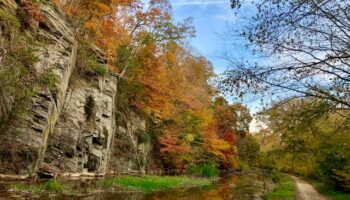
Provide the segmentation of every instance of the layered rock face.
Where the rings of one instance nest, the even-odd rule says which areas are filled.
[[[102,88],[98,88],[92,83],[86,83],[86,85],[78,88],[69,88],[66,97],[63,111],[61,114],[54,133],[49,139],[48,146],[45,156],[44,162],[41,167],[41,169],[49,172],[64,173],[91,172],[105,174],[113,135],[115,126],[114,110],[117,81],[113,76],[106,78],[99,78],[99,82]],[[91,109],[91,116],[87,116],[86,109]]]
[[[109,172],[114,174],[133,173],[150,174],[154,174],[161,173],[160,164],[156,162],[157,160],[152,153],[153,152],[153,147],[151,143],[151,139],[146,131],[146,124],[145,119],[131,111],[127,110],[122,115],[118,115],[119,119],[118,120],[117,127],[113,141],[113,147],[111,150],[111,156],[109,162]]]
[[[21,124],[20,131],[23,134],[18,134],[17,142],[20,142],[25,147],[34,151],[32,158],[26,169],[21,169],[19,173],[24,173],[28,170],[30,174],[34,174],[37,170],[39,165],[42,161],[46,150],[46,144],[50,134],[54,132],[55,126],[61,112],[65,98],[68,85],[69,79],[74,68],[77,51],[77,45],[71,23],[67,19],[64,14],[59,11],[55,6],[45,4],[42,8],[42,13],[45,18],[45,26],[39,26],[36,31],[37,36],[40,37],[47,42],[45,47],[38,47],[35,53],[39,58],[34,67],[36,71],[39,75],[45,72],[50,71],[56,75],[58,79],[56,85],[58,91],[54,94],[49,91],[40,91],[32,99],[32,106],[25,122]],[[18,6],[14,0],[3,0],[1,8],[9,10],[11,13],[15,13]]]
[[[79,86],[70,83],[74,78],[72,74],[76,65],[78,43],[75,37],[73,25],[65,15],[52,4],[45,4],[41,8],[45,23],[39,25],[35,33],[36,37],[45,41],[46,45],[35,52],[39,59],[35,64],[35,71],[40,75],[49,71],[57,76],[54,92],[49,89],[39,91],[32,99],[32,105],[24,123],[21,124],[20,132],[13,142],[19,143],[24,152],[32,151],[26,167],[22,169],[16,169],[16,173],[34,175],[38,172],[43,172],[47,174],[91,173],[103,175],[108,172],[125,173],[137,171],[143,173],[148,171],[151,147],[150,141],[142,141],[136,134],[145,131],[145,120],[132,112],[126,113],[128,119],[125,126],[117,125],[115,116],[116,110],[117,78],[111,75],[95,76],[90,79],[81,80]],[[0,8],[15,13],[18,6],[14,0],[0,0]],[[6,38],[0,35],[0,40],[3,44]]]

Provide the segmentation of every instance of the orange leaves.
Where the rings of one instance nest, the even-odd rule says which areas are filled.
[[[111,0],[112,4],[114,4],[126,7],[129,6],[133,6],[131,5],[135,3],[139,3],[138,1],[132,0]]]
[[[176,154],[180,154],[188,152],[190,149],[190,147],[185,144],[181,143],[181,142],[177,136],[167,134],[167,135],[162,136],[159,138],[159,142],[161,146],[161,147],[160,151],[161,155],[165,155],[169,153]]]
[[[215,135],[213,134],[209,134],[206,139],[205,142],[205,147],[209,153],[213,154],[214,155],[219,158],[220,158],[221,162],[227,167],[233,168],[237,168],[238,164],[236,158],[236,154],[235,149],[236,149],[233,142],[224,138],[219,138]]]
[[[73,20],[78,27],[77,28],[84,34],[84,38],[87,43],[93,43],[101,48],[105,53],[107,55],[110,67],[115,68],[115,64],[114,60],[116,56],[118,48],[122,45],[129,44],[131,41],[131,34],[129,28],[131,26],[130,19],[135,18],[131,14],[142,8],[135,5],[139,4],[139,0],[113,0],[109,1],[91,0],[76,0],[60,1],[54,0],[60,4],[62,8]],[[110,70],[113,71],[117,71],[114,69]]]
[[[189,162],[192,158],[193,160],[193,156],[191,156],[191,146],[190,146],[183,141],[180,140],[178,136],[170,134],[166,134],[166,135],[159,137],[160,150],[160,154],[163,158],[163,159],[168,161],[168,162],[172,163],[173,167],[180,169],[184,167],[184,163]]]
[[[227,142],[221,139],[215,138],[207,138],[205,142],[205,146],[210,153],[214,154],[214,155],[223,159],[226,160],[226,152],[229,152],[231,148],[230,144]]]
[[[167,104],[166,86],[167,80],[165,67],[162,62],[160,56],[156,56],[157,52],[157,46],[153,43],[148,43],[145,47],[141,55],[142,56],[139,61],[142,67],[138,71],[139,75],[138,78],[139,83],[144,87],[144,94],[143,98],[145,104],[149,111],[157,114],[160,116],[164,117],[166,112],[167,112],[166,107],[167,109],[166,102]]]
[[[124,109],[126,107],[141,111],[150,117],[156,127],[161,127],[160,133],[156,135],[159,147],[159,152],[173,167],[182,168],[187,165],[207,159],[220,160],[234,165],[235,154],[234,150],[235,140],[234,135],[238,120],[233,107],[222,99],[212,103],[212,99],[215,94],[215,90],[208,82],[214,76],[212,64],[203,57],[193,53],[190,49],[182,48],[179,42],[190,34],[191,28],[188,20],[182,24],[176,25],[172,22],[170,13],[171,7],[167,0],[151,0],[149,5],[144,5],[138,0],[111,0],[107,1],[93,0],[70,0],[62,2],[62,7],[72,18],[79,31],[78,36],[86,43],[92,43],[100,48],[108,58],[109,71],[121,74],[118,84],[118,108]]]
[[[109,10],[110,7],[107,5],[103,3],[99,2],[93,2],[92,5],[94,5],[99,11],[100,12],[96,12],[96,16],[102,16],[106,15],[106,14]]]
[[[211,108],[212,108],[211,117],[213,118],[207,118],[205,139],[205,149],[212,154],[221,159],[221,164],[226,167],[231,168],[238,168],[237,155],[237,151],[236,142],[237,138],[236,134],[239,132],[242,121],[249,121],[249,114],[244,106],[236,104],[230,105],[223,97],[218,97],[213,100]]]
[[[95,29],[97,28],[98,24],[96,22],[92,21],[87,21],[85,24],[85,28],[94,30]]]

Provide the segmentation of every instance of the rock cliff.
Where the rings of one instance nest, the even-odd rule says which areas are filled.
[[[79,45],[76,39],[73,25],[65,15],[54,5],[46,3],[40,7],[44,20],[35,30],[25,31],[27,35],[32,35],[35,40],[45,41],[45,45],[37,47],[34,53],[37,57],[34,67],[37,76],[49,73],[53,74],[55,78],[54,84],[49,87],[43,87],[32,96],[29,111],[19,128],[19,133],[13,136],[12,142],[18,144],[17,155],[25,164],[15,170],[12,165],[5,164],[16,161],[10,158],[1,159],[0,164],[5,167],[0,172],[2,173],[27,175],[32,176],[38,173],[51,176],[56,174],[60,175],[93,174],[103,175],[108,172],[119,173],[127,173],[134,172],[145,173],[150,170],[151,154],[152,146],[148,140],[144,140],[137,135],[146,131],[145,119],[131,111],[125,112],[126,120],[123,125],[118,124],[116,118],[117,77],[108,74],[104,75],[95,74],[89,79],[79,78],[74,72],[76,65],[77,53]],[[0,9],[14,14],[18,12],[19,6],[15,0],[0,0]],[[9,42],[6,34],[6,26],[1,26],[0,37],[0,42],[5,49]],[[1,149],[1,156],[12,155],[6,153],[7,149]],[[98,57],[104,57],[96,48],[94,52]],[[100,64],[105,64],[103,59],[99,59]]]

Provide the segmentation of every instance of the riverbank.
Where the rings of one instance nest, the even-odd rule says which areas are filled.
[[[204,178],[181,176],[120,176],[111,178],[90,180],[86,179],[73,180],[61,179],[39,182],[22,182],[11,184],[10,187],[13,191],[35,196],[41,196],[45,194],[54,195],[60,194],[73,195],[86,195],[103,191],[139,192],[148,193],[158,191],[168,190],[176,188],[186,188],[207,186],[219,179],[215,178]]]
[[[189,176],[124,176],[102,179],[54,180],[43,182],[18,182],[0,181],[0,196],[9,199],[42,199],[65,200],[76,199],[83,200],[93,199],[98,200],[110,199],[141,200],[151,200],[155,199],[166,200],[178,199],[189,200],[216,199],[261,199],[261,196],[271,191],[273,187],[273,183],[270,175],[268,171],[257,169],[244,170],[241,175],[228,174],[220,178],[201,178]]]
[[[295,184],[292,178],[288,175],[277,172],[273,172],[271,176],[271,177],[275,183],[275,185],[273,191],[263,196],[263,199],[268,200],[281,200],[279,199],[288,200],[295,200],[297,196],[297,192],[295,186]]]

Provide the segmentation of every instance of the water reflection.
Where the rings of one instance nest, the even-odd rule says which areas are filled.
[[[200,188],[184,188],[146,194],[133,192],[103,192],[88,196],[64,196],[58,199],[61,200],[71,199],[82,200],[117,200],[121,199],[126,200],[234,200],[248,200],[259,199],[258,195],[259,191],[259,185],[264,185],[259,182],[259,179],[254,180],[250,178],[235,176],[231,175],[223,178],[219,181],[213,185]]]
[[[84,180],[70,181],[69,183],[70,191],[74,191],[75,194],[67,195],[61,195],[53,196],[46,194],[42,196],[33,197],[33,196],[14,193],[9,192],[9,184],[0,181],[0,200],[5,199],[25,199],[32,200],[30,199],[57,200],[255,200],[260,199],[262,194],[272,189],[270,179],[265,174],[260,171],[252,171],[240,176],[230,175],[226,176],[210,186],[198,188],[183,188],[151,193],[147,194],[138,192],[131,192],[124,191],[120,188],[104,188],[103,184],[98,180]]]

